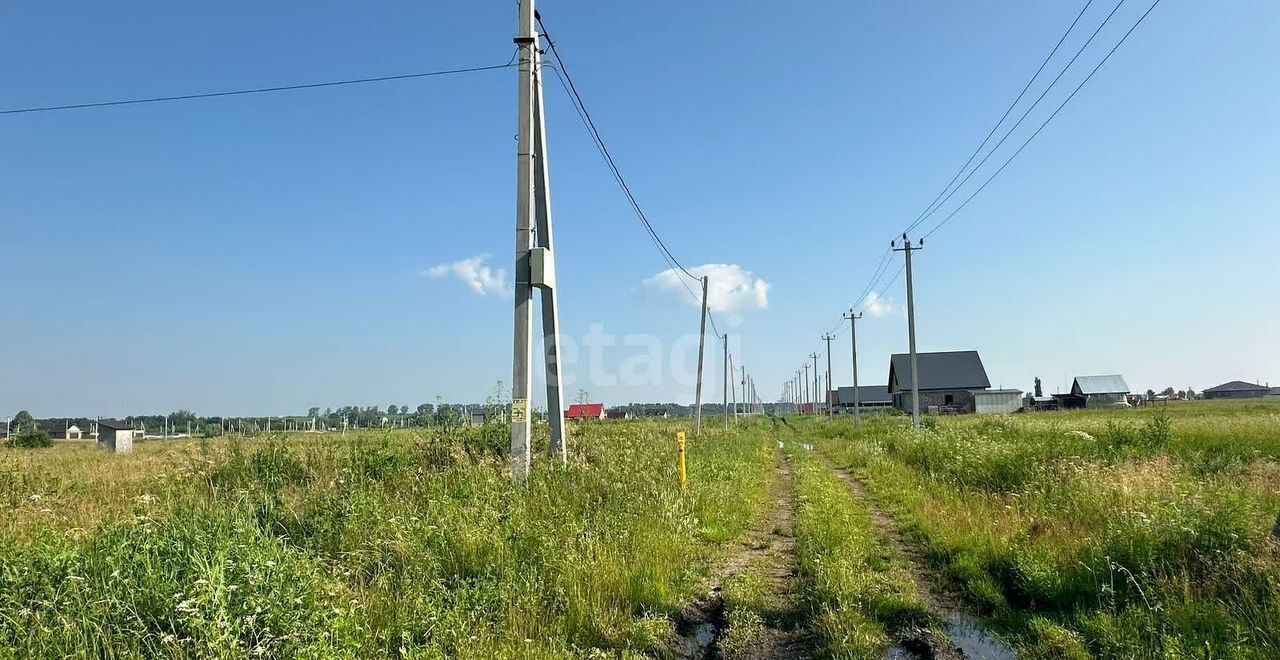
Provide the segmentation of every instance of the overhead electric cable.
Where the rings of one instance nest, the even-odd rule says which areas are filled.
[[[1041,63],[1035,72],[979,145],[948,183],[935,197],[921,214],[903,232],[909,232],[918,225],[964,172],[986,145],[1021,100],[1074,29],[1094,0],[1088,0],[1055,45]]]
[[[373,77],[244,89],[104,101],[0,110],[0,115],[7,115],[134,105],[268,93],[395,81],[497,70],[512,67],[515,58],[504,64]]]
[[[677,280],[696,302],[701,303],[701,299],[689,286],[688,282],[679,277],[680,273],[692,280],[701,282],[702,278],[691,273],[674,255],[659,235],[621,172],[574,82],[554,41],[539,16],[538,24],[556,63],[552,68],[598,150],[634,212],[643,225],[652,242],[669,265]],[[707,315],[714,334],[717,338],[722,336],[709,309]]]
[[[930,236],[953,218],[1013,161],[1060,112],[1101,68],[1129,37],[1146,19],[1162,0],[1155,0],[1150,6],[1116,44],[1049,116],[992,175],[955,209],[923,236],[922,240]]]
[[[1126,0],[1119,0],[1112,10],[1084,43],[1080,47],[1075,54],[1037,98],[1023,113],[1001,138],[951,191],[947,193],[938,205],[911,224],[906,231],[911,231],[935,213],[953,197],[982,167],[1000,148],[1005,142],[1021,125],[1030,114],[1056,85],[1107,24]]]

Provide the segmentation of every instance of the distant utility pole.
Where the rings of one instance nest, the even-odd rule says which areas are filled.
[[[742,401],[745,413],[747,414],[751,414],[751,410],[749,406],[749,400],[747,396],[747,371],[744,365],[741,369],[742,377],[741,376],[742,395]]]
[[[832,380],[831,357],[831,341],[835,336],[829,333],[825,333],[822,337],[826,342],[827,346],[827,369],[826,374],[827,386],[824,395],[829,420],[833,417],[831,397],[831,384]]]
[[[802,409],[802,415],[803,413],[803,406],[808,405],[810,400],[809,393],[810,380],[809,379],[809,366],[807,362],[803,365],[804,379],[803,383],[804,391]]]
[[[814,394],[813,399],[814,407],[813,412],[815,415],[819,414],[818,399],[818,390],[820,386],[820,379],[817,358],[819,357],[816,352],[809,355],[813,360],[813,390]]]
[[[723,355],[722,362],[723,390],[723,404],[724,430],[728,432],[729,424],[729,406],[728,408],[730,387],[729,370],[728,335],[726,332],[722,337]]]
[[[739,415],[738,406],[737,389],[736,384],[731,382],[729,389],[732,397],[733,415],[735,422],[737,422]],[[732,356],[730,354],[728,364],[728,373],[730,377],[736,376],[733,364]]]
[[[848,313],[843,315],[844,319],[850,320],[851,324],[851,338],[852,356],[854,407],[855,427],[859,429],[861,425],[860,408],[860,397],[858,387],[857,351],[856,334],[856,321],[862,319],[862,314],[855,315],[851,307]]]
[[[549,173],[539,40],[535,27],[535,0],[519,0],[520,32],[514,40],[519,49],[517,161],[517,197],[515,267],[513,376],[511,428],[511,460],[513,476],[519,482],[527,478],[531,462],[530,438],[531,434],[530,396],[532,388],[533,311],[533,288],[539,288],[541,302],[545,375],[552,454],[563,464],[567,464],[567,448],[563,415],[563,391],[560,372],[560,339],[549,187]]]
[[[705,334],[708,309],[708,276],[702,276],[702,298],[697,377],[695,399],[695,437],[700,435],[701,421],[703,370],[705,346]]]
[[[912,392],[912,409],[913,427],[918,430],[920,426],[918,373],[913,293],[912,252],[923,249],[923,238],[918,245],[913,247],[905,232],[902,237],[903,244],[901,248],[895,247],[891,244],[894,250],[904,252],[905,256],[906,285],[907,291],[909,340]]]

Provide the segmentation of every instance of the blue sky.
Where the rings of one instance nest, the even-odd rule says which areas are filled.
[[[481,400],[510,375],[510,263],[514,218],[515,70],[456,77],[99,110],[0,116],[0,209],[7,318],[0,326],[0,412],[27,408],[37,415],[112,415],[186,408],[209,414],[287,414],[324,406]],[[684,265],[735,265],[748,290],[726,299],[718,321],[770,400],[863,288],[890,238],[919,213],[988,131],[1081,7],[1077,2],[847,2],[627,3],[545,0],[539,7],[615,157],[658,230]],[[915,263],[920,350],[978,349],[995,385],[1027,389],[1037,374],[1053,390],[1075,374],[1122,372],[1134,388],[1204,387],[1232,379],[1280,381],[1276,282],[1280,165],[1278,3],[1260,0],[1207,3],[1165,0],[1071,104],[986,191],[930,239]],[[9,108],[358,77],[502,63],[511,56],[516,3],[82,3],[6,3],[0,14],[0,104]],[[666,266],[643,234],[557,84],[546,89],[563,326],[566,335],[652,336],[666,353],[687,349],[699,311],[654,279]],[[906,349],[901,280],[887,292],[884,313],[859,325],[861,380],[884,382],[890,353]],[[584,360],[573,373],[596,400],[690,401],[692,389],[672,377],[630,385],[593,383]],[[490,272],[479,293],[447,265],[485,255]],[[1129,0],[1097,42],[1109,48],[1147,5]],[[847,330],[833,344],[838,383],[849,382]],[[604,349],[601,371],[617,371],[636,348]],[[1082,22],[1092,29],[1113,4],[1092,6]],[[1078,65],[1092,67],[1104,50],[1089,50]],[[706,396],[719,400],[719,375]]]

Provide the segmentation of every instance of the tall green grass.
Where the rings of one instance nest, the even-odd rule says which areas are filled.
[[[763,505],[774,460],[761,426],[710,435],[689,442],[689,490],[682,495],[675,480],[674,424],[612,423],[576,427],[570,467],[554,469],[543,456],[525,487],[511,483],[501,441],[506,427],[424,436],[400,434],[317,439],[299,437],[143,446],[134,458],[67,452],[64,475],[55,459],[41,457],[39,479],[21,477],[29,462],[0,466],[15,521],[0,533],[0,658],[270,657],[554,657],[663,652],[671,631],[670,615],[693,593],[720,543],[736,538]],[[97,472],[113,475],[99,487],[91,484]],[[149,474],[141,476],[119,469],[122,462]],[[59,508],[95,508],[64,517]],[[62,481],[89,480],[72,488]],[[126,502],[112,500],[113,487]]]
[[[895,636],[913,625],[930,622],[931,616],[918,597],[912,577],[888,544],[878,534],[866,507],[854,499],[847,484],[805,450],[790,451],[796,470],[796,485],[799,505],[797,523],[797,549],[800,571],[806,582],[812,628],[819,642],[818,651],[823,657],[858,659],[883,657]]]
[[[808,429],[826,439],[819,446],[839,463],[856,470],[874,494],[926,550],[929,557],[973,603],[1002,619],[1031,656],[1055,657],[1086,653],[1099,657],[1197,657],[1264,658],[1280,656],[1280,557],[1266,539],[1280,505],[1280,467],[1273,458],[1280,432],[1270,408],[1239,406],[1171,406],[1168,410],[939,420],[924,432],[913,433],[901,419],[873,420],[860,433],[845,423]]]

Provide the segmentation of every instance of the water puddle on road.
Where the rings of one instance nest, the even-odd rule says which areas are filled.
[[[675,650],[678,657],[683,658],[705,658],[709,653],[710,649],[718,634],[717,626],[709,621],[698,625],[690,631],[681,631],[679,635],[679,645]]]
[[[983,628],[974,620],[957,612],[949,611],[943,613],[945,629],[949,645],[925,630],[891,647],[886,653],[885,660],[923,660],[964,658],[968,660],[1016,660],[1017,654],[1009,645]]]

